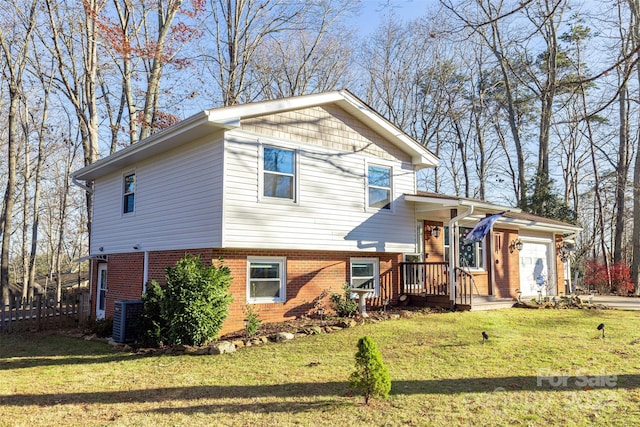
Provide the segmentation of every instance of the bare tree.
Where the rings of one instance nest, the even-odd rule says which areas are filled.
[[[258,48],[252,60],[251,69],[259,86],[267,99],[279,98],[327,91],[348,86],[350,80],[349,71],[354,58],[353,46],[354,32],[341,25],[341,20],[353,11],[352,1],[341,0],[312,3],[306,14],[304,28],[297,31],[281,33],[270,33]]]
[[[111,18],[112,10],[106,10],[99,16],[97,23],[101,37],[105,42],[107,54],[113,57],[121,77],[121,92],[115,94],[118,99],[117,118],[111,120],[111,129],[117,131],[122,117],[122,111],[125,105],[128,113],[127,130],[131,144],[150,135],[159,122],[158,117],[161,83],[165,68],[170,64],[182,69],[188,62],[177,56],[185,44],[200,34],[196,22],[190,25],[180,17],[190,20],[198,18],[204,12],[204,3],[200,0],[174,0],[150,2],[146,0],[112,0],[115,11],[116,19]],[[108,98],[110,91],[102,79],[101,84],[102,91]],[[115,144],[112,137],[111,152],[115,151]],[[108,115],[113,113],[111,106],[107,105]],[[138,100],[138,93],[142,93],[142,99]]]
[[[252,61],[262,43],[271,35],[295,29],[300,31],[303,18],[312,3],[308,2],[290,2],[286,0],[210,0],[211,15],[205,27],[205,44],[208,48],[202,54],[204,65],[216,82],[220,92],[221,104],[226,106],[254,100],[263,94],[257,83],[251,79],[251,72]]]
[[[632,264],[632,279],[635,285],[635,294],[640,296],[640,138],[637,139],[638,143],[634,165],[633,186],[633,228],[632,239],[633,243]],[[630,12],[630,23],[631,39],[636,58],[640,59],[640,52],[638,49],[640,46],[640,2],[637,0],[627,0]],[[636,67],[637,81],[640,83],[640,68]]]
[[[448,2],[444,3],[447,9],[460,19],[465,26],[480,37],[495,56],[501,76],[499,87],[502,93],[503,105],[516,153],[517,165],[517,202],[520,207],[527,210],[528,200],[528,185],[526,176],[525,153],[522,137],[522,118],[524,114],[522,110],[525,104],[522,99],[523,95],[517,88],[519,83],[517,76],[521,74],[519,66],[514,64],[514,57],[516,62],[521,59],[509,54],[512,44],[505,42],[501,25],[504,18],[511,15],[511,11],[505,9],[502,1],[494,2],[490,0],[479,0],[474,5],[478,7],[473,11],[465,12],[465,8],[460,8]],[[521,7],[526,7],[529,2],[524,2]]]
[[[0,292],[4,303],[8,298],[9,276],[9,263],[10,241],[12,230],[13,207],[15,203],[14,194],[16,190],[16,172],[17,146],[20,135],[19,112],[23,97],[22,91],[24,70],[27,64],[31,39],[36,24],[37,0],[32,0],[26,11],[14,4],[5,4],[9,16],[16,18],[16,22],[6,22],[0,25],[0,46],[2,50],[3,72],[9,88],[8,141],[7,147],[8,155],[8,171],[1,218],[2,232],[2,240],[0,262]]]
[[[42,89],[41,108],[39,120],[33,115],[31,115],[31,120],[36,125],[37,145],[37,156],[33,178],[34,184],[33,194],[31,194],[32,216],[32,220],[29,257],[27,268],[28,273],[26,282],[23,286],[23,297],[32,297],[36,279],[36,259],[38,251],[40,216],[40,201],[42,189],[42,180],[43,168],[46,156],[45,147],[45,141],[50,135],[48,127],[50,96],[53,77],[52,73],[45,72],[41,63],[37,56],[34,59],[34,74],[39,78]]]

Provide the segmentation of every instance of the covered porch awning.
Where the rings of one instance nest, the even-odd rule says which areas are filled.
[[[421,254],[425,254],[426,245],[429,238],[426,234],[429,223],[433,224],[429,232],[441,225],[446,229],[445,243],[435,237],[438,244],[447,252],[435,251],[436,259],[424,260],[425,268],[433,268],[432,264],[442,264],[447,276],[446,285],[446,293],[454,303],[462,289],[459,282],[465,275],[471,276],[469,268],[461,264],[461,251],[465,248],[459,239],[480,221],[490,215],[499,214],[493,226],[521,236],[526,235],[530,238],[553,242],[561,236],[563,242],[572,242],[581,228],[571,224],[522,212],[519,208],[486,202],[482,200],[443,195],[435,193],[420,192],[415,194],[404,194],[404,200],[414,205],[415,218],[419,221],[425,221],[423,241],[425,245],[421,247]],[[475,251],[482,256],[484,267],[472,268],[473,275],[483,271],[488,272],[488,289],[494,289],[495,266],[494,261],[494,238],[485,241],[486,249]],[[556,244],[549,244],[550,259],[555,259]],[[485,221],[485,230],[490,229],[492,221]],[[479,232],[480,237],[487,233]],[[471,277],[471,286],[475,286]]]

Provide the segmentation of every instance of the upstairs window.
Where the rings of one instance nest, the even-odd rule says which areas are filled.
[[[135,173],[130,173],[132,174],[125,175],[123,183],[123,214],[134,212],[135,204]]]
[[[294,200],[295,190],[295,152],[292,150],[288,150],[270,146],[265,146],[263,152],[263,196],[270,197]]]
[[[391,209],[391,168],[377,165],[368,165],[368,206],[372,208],[385,209]]]

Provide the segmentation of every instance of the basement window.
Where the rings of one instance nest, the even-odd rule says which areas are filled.
[[[264,303],[285,302],[286,298],[286,257],[250,257],[247,263],[247,303]]]

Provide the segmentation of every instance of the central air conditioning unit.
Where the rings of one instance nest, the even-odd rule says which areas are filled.
[[[143,312],[144,304],[142,300],[136,300],[134,301],[115,301],[114,306],[112,337],[114,341],[122,343],[135,341],[137,337],[137,328],[139,320]]]

